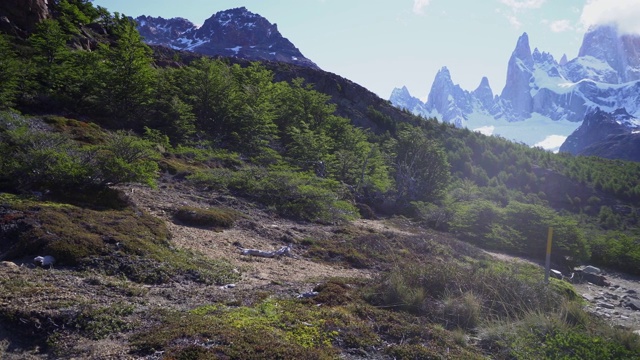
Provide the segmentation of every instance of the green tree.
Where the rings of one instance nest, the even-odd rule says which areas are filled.
[[[60,23],[65,32],[72,33],[78,33],[80,26],[88,24],[98,17],[99,13],[98,11],[89,0],[52,0],[52,6],[53,10],[56,14],[56,18]]]
[[[100,77],[102,81],[99,85],[99,95],[104,109],[111,115],[119,119],[123,124],[114,124],[122,126],[126,124],[130,127],[140,130],[142,126],[142,122],[140,118],[143,108],[151,103],[152,88],[156,73],[152,66],[151,49],[143,43],[140,35],[136,29],[133,20],[119,15],[115,17],[116,26],[114,32],[118,40],[110,44],[100,44],[98,51],[105,60],[104,68]]]
[[[13,105],[17,95],[18,87],[20,63],[16,54],[13,50],[10,43],[4,35],[0,35],[0,109],[5,109]]]
[[[225,126],[226,119],[232,115],[232,100],[236,95],[238,90],[229,66],[220,61],[207,58],[202,58],[193,62],[190,66],[180,69],[176,77],[177,85],[185,102],[191,106],[196,117],[197,126],[215,140],[222,144],[226,139],[227,130]]]
[[[270,151],[269,147],[277,138],[277,127],[273,120],[276,118],[275,107],[273,100],[273,73],[265,69],[257,63],[253,63],[244,69],[237,65],[231,68],[233,76],[239,85],[236,97],[232,98],[233,114],[230,121],[226,122],[225,126],[231,134],[232,147],[249,155],[253,156]]]
[[[172,69],[161,69],[159,71],[155,86],[153,88],[153,101],[149,109],[146,125],[167,135],[171,140],[174,145],[187,142],[196,132],[196,119],[191,105],[182,100],[180,91],[177,85],[176,77],[178,70]]]
[[[35,32],[30,36],[29,41],[35,52],[33,59],[36,67],[36,77],[39,83],[40,91],[49,94],[57,94],[66,81],[66,74],[67,62],[70,56],[70,51],[66,44],[69,37],[64,32],[56,20],[47,19],[38,24]]]
[[[413,201],[423,201],[430,202],[441,197],[450,180],[449,164],[443,148],[435,141],[428,138],[421,129],[416,127],[407,126],[398,131],[398,139],[396,152],[395,177],[397,192],[397,200],[406,204]]]

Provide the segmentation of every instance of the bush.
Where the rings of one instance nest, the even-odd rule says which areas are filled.
[[[215,208],[204,209],[191,207],[181,207],[174,215],[175,219],[187,225],[202,227],[219,228],[228,228],[232,227],[234,223],[240,215],[238,212],[229,209]]]
[[[325,223],[335,223],[356,218],[358,214],[357,209],[349,202],[344,200],[347,190],[344,186],[336,181],[317,177],[313,174],[304,172],[297,172],[292,169],[268,169],[251,167],[235,171],[224,169],[214,169],[208,172],[199,172],[188,178],[197,183],[211,186],[217,189],[228,189],[236,192],[240,195],[254,199],[266,206],[271,207],[279,214],[290,218]]]
[[[1,177],[14,188],[25,191],[32,190],[48,190],[56,192],[72,192],[89,189],[100,190],[112,185],[127,182],[140,182],[154,186],[158,168],[156,161],[157,154],[153,149],[152,143],[125,132],[119,132],[108,135],[104,144],[83,147],[62,134],[30,129],[23,119],[11,123],[3,123],[0,130],[1,151],[3,155],[0,159]]]

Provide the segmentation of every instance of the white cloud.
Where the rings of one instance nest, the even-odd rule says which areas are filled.
[[[542,147],[543,149],[552,151],[552,152],[556,153],[560,150],[559,149],[564,142],[567,138],[567,136],[555,135],[549,135],[543,140],[535,144],[534,146],[538,147]]]
[[[530,9],[535,9],[539,8],[544,4],[546,0],[501,0],[499,1],[508,7],[513,11],[516,12],[523,10]]]
[[[594,25],[610,24],[614,23],[617,24],[621,32],[626,33],[631,33],[640,34],[640,21],[637,20],[640,18],[640,1],[636,0],[589,0],[582,10],[580,21],[585,30]]]
[[[573,30],[573,26],[571,24],[570,20],[563,19],[563,20],[554,21],[549,24],[549,27],[552,31],[558,33]]]
[[[415,14],[419,14],[420,15],[424,13],[424,9],[429,5],[430,1],[431,0],[414,0],[413,11]]]
[[[516,29],[518,29],[523,25],[515,15],[505,14],[507,15],[505,15],[510,24]]]
[[[489,136],[493,134],[495,130],[495,126],[484,126],[474,129],[473,130],[473,131]]]
[[[498,12],[503,14],[508,21],[515,29],[519,29],[522,25],[520,20],[517,15],[517,14],[527,10],[537,9],[541,7],[547,0],[498,0],[509,9],[505,11],[498,10]]]

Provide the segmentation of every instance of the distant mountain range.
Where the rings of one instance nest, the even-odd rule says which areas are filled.
[[[511,123],[522,122],[522,127],[528,131],[519,139],[517,134],[510,137],[507,130],[505,137],[535,145],[534,141],[553,135],[557,128],[553,122],[578,124],[589,114],[594,114],[591,119],[600,117],[604,113],[612,114],[622,109],[631,118],[640,117],[640,36],[620,34],[615,26],[599,26],[591,29],[585,35],[578,56],[569,62],[565,55],[557,62],[551,54],[530,49],[528,36],[525,32],[519,39],[508,63],[506,84],[501,93],[494,95],[487,78],[483,78],[477,89],[468,91],[453,83],[449,70],[444,66],[437,74],[425,103],[410,94],[406,87],[394,89],[389,100],[396,106],[426,117],[434,117],[456,125],[482,129],[502,126],[511,130],[519,126]],[[627,133],[635,131],[637,123],[627,121],[624,126]],[[529,126],[525,123],[544,120],[546,125]]]
[[[585,34],[578,56],[569,62],[565,55],[557,62],[551,54],[530,49],[528,34],[524,33],[518,40],[508,64],[506,85],[499,95],[494,93],[487,78],[483,77],[476,90],[468,91],[453,83],[451,74],[445,66],[436,75],[425,103],[411,95],[406,87],[393,89],[390,100],[393,105],[425,117],[436,117],[442,121],[492,134],[497,134],[513,140],[544,147],[548,149],[618,158],[625,157],[615,154],[623,148],[610,145],[614,140],[634,147],[640,125],[636,118],[640,117],[640,36],[619,34],[615,26],[602,26],[593,28]],[[147,43],[212,56],[235,57],[252,61],[269,61],[289,63],[313,69],[320,69],[315,63],[304,56],[296,46],[280,34],[276,24],[241,7],[216,13],[199,26],[186,19],[143,16],[136,18],[138,29]],[[590,120],[578,128],[586,115]],[[597,143],[606,139],[608,146]],[[622,113],[628,119],[621,122]],[[569,134],[567,142],[559,147]]]
[[[165,46],[180,50],[184,50],[211,56],[237,57],[254,61],[274,61],[290,63],[318,69],[316,64],[302,55],[300,51],[287,39],[280,34],[276,24],[272,24],[265,18],[249,11],[243,7],[218,12],[205,21],[200,28],[185,18],[176,18],[166,19],[159,17],[141,16],[135,19],[138,25],[138,29],[147,44]]]

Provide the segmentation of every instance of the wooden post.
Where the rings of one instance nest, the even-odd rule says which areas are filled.
[[[546,256],[545,277],[545,283],[549,284],[550,266],[550,259],[552,243],[553,228],[549,226],[548,232],[547,245],[546,252]]]

